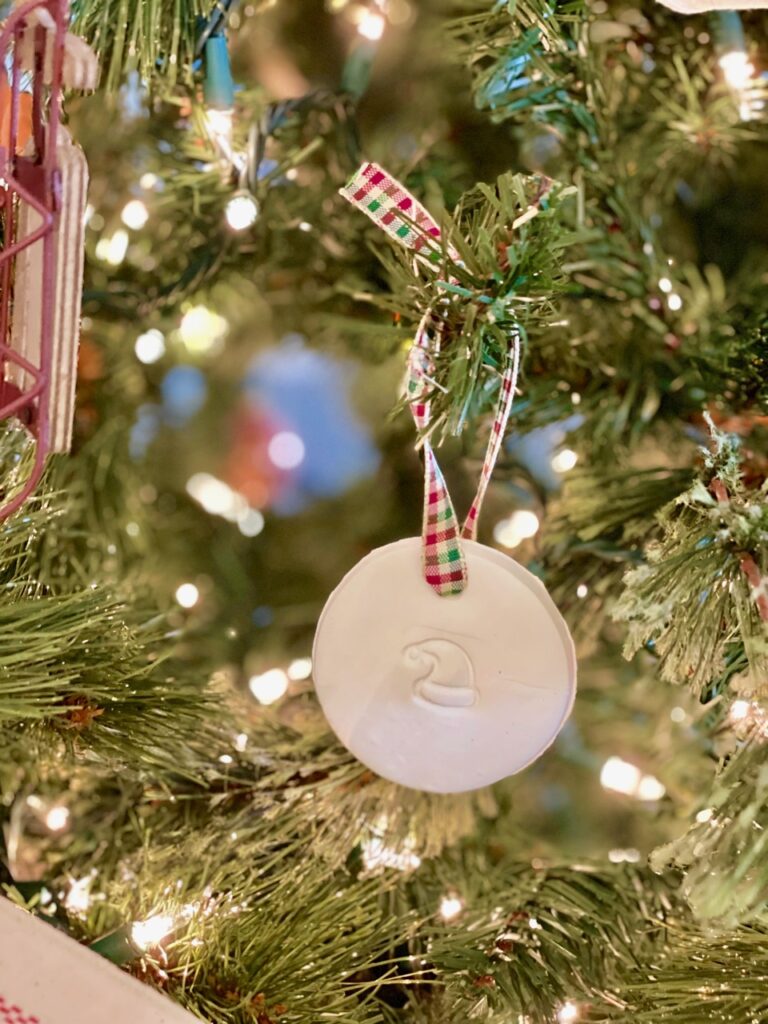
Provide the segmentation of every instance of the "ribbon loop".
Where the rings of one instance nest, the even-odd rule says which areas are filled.
[[[520,338],[516,331],[511,339],[493,425],[477,491],[467,516],[461,528],[441,470],[429,437],[430,411],[429,393],[434,385],[434,360],[440,350],[441,329],[433,309],[429,309],[420,322],[408,359],[407,398],[417,430],[424,435],[422,446],[424,455],[425,481],[422,533],[422,561],[425,581],[441,596],[462,593],[468,583],[467,565],[461,545],[461,538],[475,540],[481,508],[501,446],[513,403],[520,363]],[[414,252],[419,260],[428,260],[427,251],[439,256],[440,229],[428,212],[402,185],[376,164],[366,162],[340,192],[349,201],[373,220],[392,238]],[[450,246],[447,253],[455,263],[459,262],[458,252]]]

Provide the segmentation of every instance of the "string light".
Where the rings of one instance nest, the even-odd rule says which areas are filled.
[[[310,677],[312,670],[312,659],[308,657],[293,660],[288,667],[287,674],[290,680],[295,681],[300,681],[305,680]]]
[[[386,24],[385,18],[380,14],[371,10],[366,10],[361,13],[357,22],[357,32],[364,38],[374,42],[380,40],[383,36]]]
[[[264,516],[256,509],[248,507],[239,513],[237,519],[238,529],[242,535],[250,538],[258,535],[263,531],[265,524]]]
[[[453,920],[458,917],[464,908],[464,903],[462,899],[454,895],[447,895],[442,897],[439,907],[439,912],[444,921],[448,922]]]
[[[305,446],[303,440],[296,433],[289,431],[282,431],[277,433],[270,439],[267,452],[270,460],[277,468],[288,471],[296,468],[303,462],[305,455]]]
[[[146,224],[149,218],[149,213],[144,203],[139,199],[133,199],[126,204],[123,209],[121,215],[121,219],[128,228],[135,230],[141,230]]]
[[[589,589],[587,585],[582,583],[577,586],[576,591],[577,596],[580,600],[586,598]]]
[[[135,353],[140,362],[148,365],[156,362],[162,358],[166,350],[164,335],[158,329],[151,329],[137,337],[134,348]]]
[[[578,460],[578,456],[576,452],[570,449],[566,448],[555,454],[551,460],[551,466],[554,471],[560,473],[564,473],[573,469],[576,465]]]
[[[191,354],[203,354],[215,351],[219,351],[229,326],[227,320],[203,305],[199,305],[190,308],[184,314],[179,326],[179,334],[183,343]]]
[[[200,596],[198,588],[192,583],[183,583],[177,589],[175,593],[175,598],[177,602],[182,608],[189,609],[193,608],[197,603]]]
[[[669,295],[667,302],[670,310],[675,311],[679,311],[682,307],[683,301],[680,295],[674,293]]]
[[[225,218],[230,228],[235,231],[245,231],[255,223],[259,213],[259,205],[253,196],[248,191],[241,191],[234,194],[227,203],[225,211]]]
[[[135,946],[142,951],[146,951],[161,942],[174,929],[174,918],[168,915],[156,915],[144,921],[133,923],[131,930],[131,938]]]
[[[580,1007],[574,1002],[569,1000],[562,1004],[557,1013],[557,1018],[558,1024],[573,1024],[580,1019]]]
[[[755,72],[754,65],[749,61],[747,53],[743,50],[733,50],[724,54],[719,58],[718,63],[723,72],[724,78],[730,87],[738,91],[745,89],[751,81]]]
[[[70,811],[65,805],[54,805],[45,813],[45,824],[48,829],[53,832],[60,832],[66,829],[70,818]]]
[[[123,261],[127,253],[129,242],[129,237],[127,232],[123,229],[119,229],[111,236],[100,239],[96,246],[95,254],[97,259],[114,266],[120,265]]]
[[[539,526],[538,516],[530,510],[517,510],[507,518],[498,522],[494,528],[494,538],[496,542],[509,549],[517,547],[523,540],[531,538],[538,532]]]
[[[662,783],[653,776],[644,774],[634,765],[614,755],[606,761],[601,770],[600,781],[603,788],[631,796],[642,801],[655,801],[660,799],[665,795],[666,790]]]
[[[270,705],[280,699],[287,691],[289,682],[288,675],[281,669],[275,668],[258,675],[251,676],[248,683],[249,688],[256,699],[263,705]]]
[[[639,850],[632,848],[625,849],[617,848],[609,851],[608,858],[611,863],[638,863],[640,859],[640,854]]]
[[[64,899],[64,905],[66,909],[72,913],[81,914],[85,914],[89,908],[92,902],[90,890],[95,876],[94,870],[90,874],[78,880],[72,880],[68,890]]]

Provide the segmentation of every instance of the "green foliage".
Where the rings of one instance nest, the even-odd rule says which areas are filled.
[[[659,656],[662,676],[675,683],[688,683],[698,693],[722,672],[730,649],[739,643],[746,652],[752,671],[759,676],[765,669],[767,631],[742,563],[745,556],[752,557],[761,577],[768,571],[764,558],[764,542],[768,521],[764,488],[757,493],[741,484],[738,451],[733,440],[716,434],[718,450],[709,461],[709,474],[660,512],[661,538],[647,546],[647,564],[630,571],[625,578],[625,591],[615,607],[616,618],[630,623],[626,649],[628,656],[646,644]]]
[[[474,420],[482,409],[489,407],[488,392],[495,390],[494,382],[507,365],[512,337],[537,336],[553,315],[553,298],[564,286],[562,263],[566,251],[579,237],[578,230],[569,230],[575,214],[569,200],[576,191],[548,181],[510,174],[500,177],[493,186],[481,184],[462,198],[452,216],[444,221],[442,250],[435,249],[419,277],[414,274],[412,255],[398,252],[399,260],[384,258],[393,280],[393,295],[385,303],[415,327],[428,314],[434,331],[440,334],[440,350],[435,360],[431,431],[437,436],[460,432],[466,420]],[[450,248],[456,249],[457,257],[451,258]]]

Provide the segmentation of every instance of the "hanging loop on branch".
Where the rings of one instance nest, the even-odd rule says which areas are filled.
[[[484,498],[500,451],[513,403],[520,363],[520,337],[517,331],[511,332],[494,420],[477,490],[468,514],[461,528],[441,469],[431,443],[429,430],[431,419],[429,395],[435,386],[434,375],[435,362],[441,347],[442,322],[437,301],[423,316],[408,358],[407,396],[414,421],[422,439],[425,479],[422,537],[422,561],[425,581],[442,597],[463,592],[468,582],[468,570],[461,544],[461,538],[474,540]],[[397,181],[375,164],[367,163],[362,166],[340,193],[367,215],[392,238],[414,252],[416,261],[430,265],[441,256],[440,229],[426,209]],[[455,265],[460,262],[458,252],[449,245],[446,254]]]

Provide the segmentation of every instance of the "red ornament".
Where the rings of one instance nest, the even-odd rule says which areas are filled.
[[[69,451],[73,418],[83,259],[82,226],[87,175],[84,157],[60,123],[62,84],[92,89],[98,73],[95,58],[85,43],[67,33],[69,0],[27,0],[18,5],[0,30],[0,174],[5,186],[0,192],[0,221],[2,233],[0,252],[0,421],[16,416],[37,440],[33,466],[25,484],[0,506],[0,520],[17,510],[35,489],[51,451]]]

